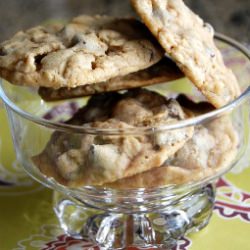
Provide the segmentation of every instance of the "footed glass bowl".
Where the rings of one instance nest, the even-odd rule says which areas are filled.
[[[64,231],[74,237],[88,239],[104,249],[123,249],[128,246],[170,248],[175,247],[179,239],[187,233],[199,231],[207,225],[211,216],[215,198],[215,183],[218,178],[240,162],[249,143],[249,109],[250,57],[248,51],[236,42],[222,35],[216,34],[216,41],[223,54],[226,63],[235,73],[239,81],[242,92],[240,97],[226,106],[216,110],[207,109],[207,105],[203,103],[196,111],[191,108],[192,114],[189,119],[180,120],[167,124],[134,128],[122,127],[92,127],[80,126],[76,121],[73,125],[67,122],[87,101],[86,97],[52,103],[43,102],[35,89],[14,86],[3,80],[1,81],[0,94],[8,113],[18,161],[33,178],[56,191],[54,195],[54,209]],[[148,88],[171,98],[180,92],[198,102],[203,99],[193,86],[185,78],[174,82],[153,86]],[[175,152],[171,152],[180,134],[188,137],[183,145]],[[131,145],[130,156],[124,160],[123,155]],[[151,142],[144,148],[144,141]],[[131,169],[126,169],[128,163]],[[117,145],[122,142],[122,147]]]

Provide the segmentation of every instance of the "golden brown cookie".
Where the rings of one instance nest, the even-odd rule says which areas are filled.
[[[202,170],[209,169],[219,169],[227,167],[232,162],[236,155],[238,142],[238,136],[235,130],[229,117],[225,116],[217,119],[209,123],[205,126],[196,126],[193,137],[175,154],[175,158],[172,162],[173,165],[181,167],[188,169],[198,169]]]
[[[115,91],[140,87],[166,82],[172,81],[183,77],[182,73],[176,65],[170,59],[164,58],[158,63],[146,69],[123,76],[119,76],[111,79],[105,82],[96,83],[92,84],[88,84],[74,88],[61,88],[57,89],[47,88],[43,87],[39,88],[39,95],[46,101],[54,101],[85,96],[93,95],[99,93]]]
[[[141,127],[158,127],[162,125],[175,123],[186,118],[186,116],[179,105],[175,100],[167,100],[162,96],[158,94],[147,90],[138,89],[136,90],[131,90],[124,94],[108,93],[92,97],[86,107],[79,111],[68,123],[76,125],[82,125],[85,129],[93,128],[97,131],[110,129],[114,129],[121,132],[118,134],[110,134],[98,132],[95,134],[70,134],[58,132],[53,134],[45,149],[40,155],[33,157],[33,161],[43,174],[48,177],[52,177],[62,184],[70,186],[93,185],[101,185],[105,183],[111,182],[143,172],[162,165],[167,159],[175,154],[193,135],[193,127],[168,131],[141,133],[130,133]]]
[[[186,184],[195,181],[199,181],[205,178],[215,175],[216,173],[225,171],[233,162],[237,154],[237,146],[239,142],[237,133],[233,127],[229,117],[221,117],[211,122],[206,126],[201,126],[196,127],[192,138],[186,142],[186,144],[172,157],[173,159],[164,164],[162,167],[152,169],[138,174],[131,177],[122,179],[112,183],[105,184],[104,186],[119,189],[144,188],[155,188],[175,184]]]
[[[142,23],[131,18],[116,18],[104,16],[78,16],[71,21],[62,29],[57,31],[57,26],[52,28],[44,26],[40,26],[24,31],[19,32],[9,40],[0,44],[0,76],[14,84],[49,87],[54,88],[68,87],[72,88],[88,84],[103,82],[115,77],[129,74],[149,67],[158,62],[163,56],[163,51],[156,41]]]
[[[214,42],[214,33],[212,28],[206,24],[186,6],[182,0],[130,0],[133,6],[146,25],[157,39],[168,54],[177,64],[184,73],[213,105],[218,108],[226,104],[236,98],[240,93],[240,89],[235,76],[232,71],[225,66],[221,53],[217,48]]]

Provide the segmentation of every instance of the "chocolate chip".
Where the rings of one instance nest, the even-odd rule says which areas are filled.
[[[97,67],[97,65],[95,61],[91,63],[92,70],[95,70]]]
[[[3,48],[0,48],[0,56],[6,56],[7,55],[6,50],[5,52]]]
[[[154,149],[155,151],[159,151],[161,148],[161,146],[157,144],[155,146],[154,144]]]
[[[106,55],[109,55],[113,53],[117,53],[118,51],[118,53],[122,51],[123,51],[123,50],[122,46],[109,46],[106,52],[105,51]]]
[[[48,54],[44,54],[40,55],[35,56],[34,60],[35,58],[35,64],[38,71],[41,69],[41,63],[42,59]]]
[[[83,40],[83,38],[78,35],[75,35],[72,39],[70,43],[69,48],[75,47],[77,44],[81,44],[80,43],[85,45],[86,43],[87,42]]]
[[[69,47],[70,48],[71,48],[77,45],[80,41],[78,37],[76,36],[74,36],[71,41]]]

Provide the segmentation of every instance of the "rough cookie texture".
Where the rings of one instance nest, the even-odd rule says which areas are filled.
[[[232,123],[228,117],[224,117],[214,120],[205,126],[201,126],[196,127],[192,138],[174,155],[172,160],[168,161],[164,166],[141,173],[128,178],[125,178],[112,183],[105,184],[106,187],[119,188],[119,189],[142,188],[152,188],[174,184],[181,184],[201,180],[207,177],[213,176],[216,173],[225,171],[233,162],[237,154],[238,136],[232,125]]]
[[[179,69],[170,59],[164,58],[158,63],[144,70],[143,70],[123,76],[119,76],[111,79],[109,81],[98,83],[92,84],[88,84],[74,88],[64,88],[56,89],[41,87],[39,90],[39,94],[44,100],[49,101],[54,101],[85,96],[93,95],[98,93],[116,91],[134,88],[151,85],[158,83],[169,82],[183,77],[182,73]]]
[[[232,162],[236,155],[236,150],[238,143],[238,137],[235,131],[229,118],[227,117],[222,117],[210,123],[206,127],[202,126],[198,126],[195,130],[193,137],[186,143],[184,147],[177,152],[175,156],[175,160],[172,162],[174,165],[182,167],[188,169],[202,169],[200,170],[223,168],[228,166]]]
[[[144,22],[158,40],[169,55],[177,64],[184,73],[213,105],[218,108],[226,104],[236,98],[240,93],[240,89],[236,78],[230,69],[225,66],[221,53],[216,47],[213,40],[214,34],[213,30],[210,26],[206,24],[186,6],[182,0],[131,0],[132,4]]]
[[[115,77],[129,74],[146,68],[158,62],[163,56],[163,51],[148,30],[140,22],[130,18],[115,18],[104,16],[79,16],[70,21],[63,29],[46,27],[41,26],[30,29],[24,32],[20,31],[11,39],[0,44],[0,76],[15,84],[34,86],[40,86],[56,88],[65,87],[75,87],[105,81]]]
[[[175,100],[168,100],[156,93],[140,89],[136,90],[131,90],[124,94],[112,93],[108,93],[92,97],[86,107],[79,111],[68,123],[77,125],[81,125],[86,128],[93,128],[96,130],[114,129],[120,131],[118,135],[105,133],[89,134],[77,134],[71,135],[59,132],[53,134],[50,141],[43,152],[39,155],[34,157],[33,160],[43,174],[49,177],[52,177],[62,184],[70,186],[91,185],[101,185],[105,183],[111,182],[143,172],[162,165],[167,159],[175,154],[193,135],[193,127],[178,130],[139,134],[126,134],[126,130],[132,130],[142,126],[149,127],[158,127],[162,125],[170,124],[186,118],[186,116],[179,105]]]

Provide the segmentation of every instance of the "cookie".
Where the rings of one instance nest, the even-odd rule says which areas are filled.
[[[183,77],[182,73],[176,65],[170,59],[164,58],[158,63],[146,69],[123,76],[119,76],[111,79],[107,81],[93,84],[88,84],[74,88],[66,88],[68,87],[57,89],[47,88],[43,87],[39,88],[39,94],[43,100],[48,101],[54,101],[80,97],[85,96],[93,95],[98,93],[116,91],[147,86],[159,83],[169,82]]]
[[[185,145],[185,146],[176,153],[174,161],[172,162],[175,166],[179,166],[188,169],[200,169],[202,170],[210,168],[227,166],[227,163],[231,162],[235,156],[236,148],[238,141],[235,132],[229,119],[219,119],[213,122],[207,127],[201,126],[196,127],[193,137]]]
[[[214,33],[212,28],[204,22],[186,6],[182,0],[131,0],[131,2],[137,12],[147,26],[168,54],[177,64],[184,73],[212,104],[218,108],[228,103],[236,98],[240,93],[240,89],[237,80],[232,71],[225,66],[221,53],[217,48],[214,42]]]
[[[236,156],[237,152],[237,147],[239,143],[238,135],[232,123],[232,119],[228,114],[220,117],[201,125],[196,125],[193,136],[175,155],[171,164],[187,169],[198,169],[206,171],[210,169],[217,171],[227,167],[232,163]],[[211,104],[204,102],[195,103],[182,94],[176,98],[188,115],[198,116],[214,110]]]
[[[58,30],[56,25],[52,28],[44,26],[40,26],[24,31],[18,32],[13,38],[0,44],[0,76],[14,84],[26,85],[31,86],[58,88],[65,87],[73,88],[79,86],[106,81],[112,78],[129,74],[149,67],[158,62],[163,56],[163,50],[144,25],[132,18],[116,18],[104,16],[79,16],[70,21],[63,29]]]
[[[144,188],[153,188],[162,187],[168,185],[189,183],[195,181],[199,181],[205,178],[213,176],[217,173],[225,171],[233,162],[237,154],[237,146],[239,142],[238,136],[229,118],[230,117],[222,117],[213,121],[206,126],[201,126],[196,127],[192,138],[186,142],[186,144],[174,155],[173,159],[167,162],[161,167],[149,170],[133,176],[129,178],[125,178],[112,183],[108,183],[103,186],[107,187],[119,189]]]
[[[175,100],[169,100],[158,94],[147,90],[138,89],[131,90],[123,94],[113,93],[100,94],[92,97],[86,107],[81,110],[68,122],[69,124],[80,125],[87,129],[95,129],[95,131],[112,130],[120,131],[119,134],[105,133],[98,132],[95,134],[70,134],[58,132],[53,134],[45,149],[40,155],[33,157],[33,161],[43,174],[48,177],[52,177],[60,183],[67,186],[100,185],[111,182],[143,172],[162,165],[168,158],[176,153],[193,135],[193,127],[169,131],[141,133],[132,133],[137,129],[142,126],[150,128],[177,122],[186,118],[185,114],[179,105]]]

